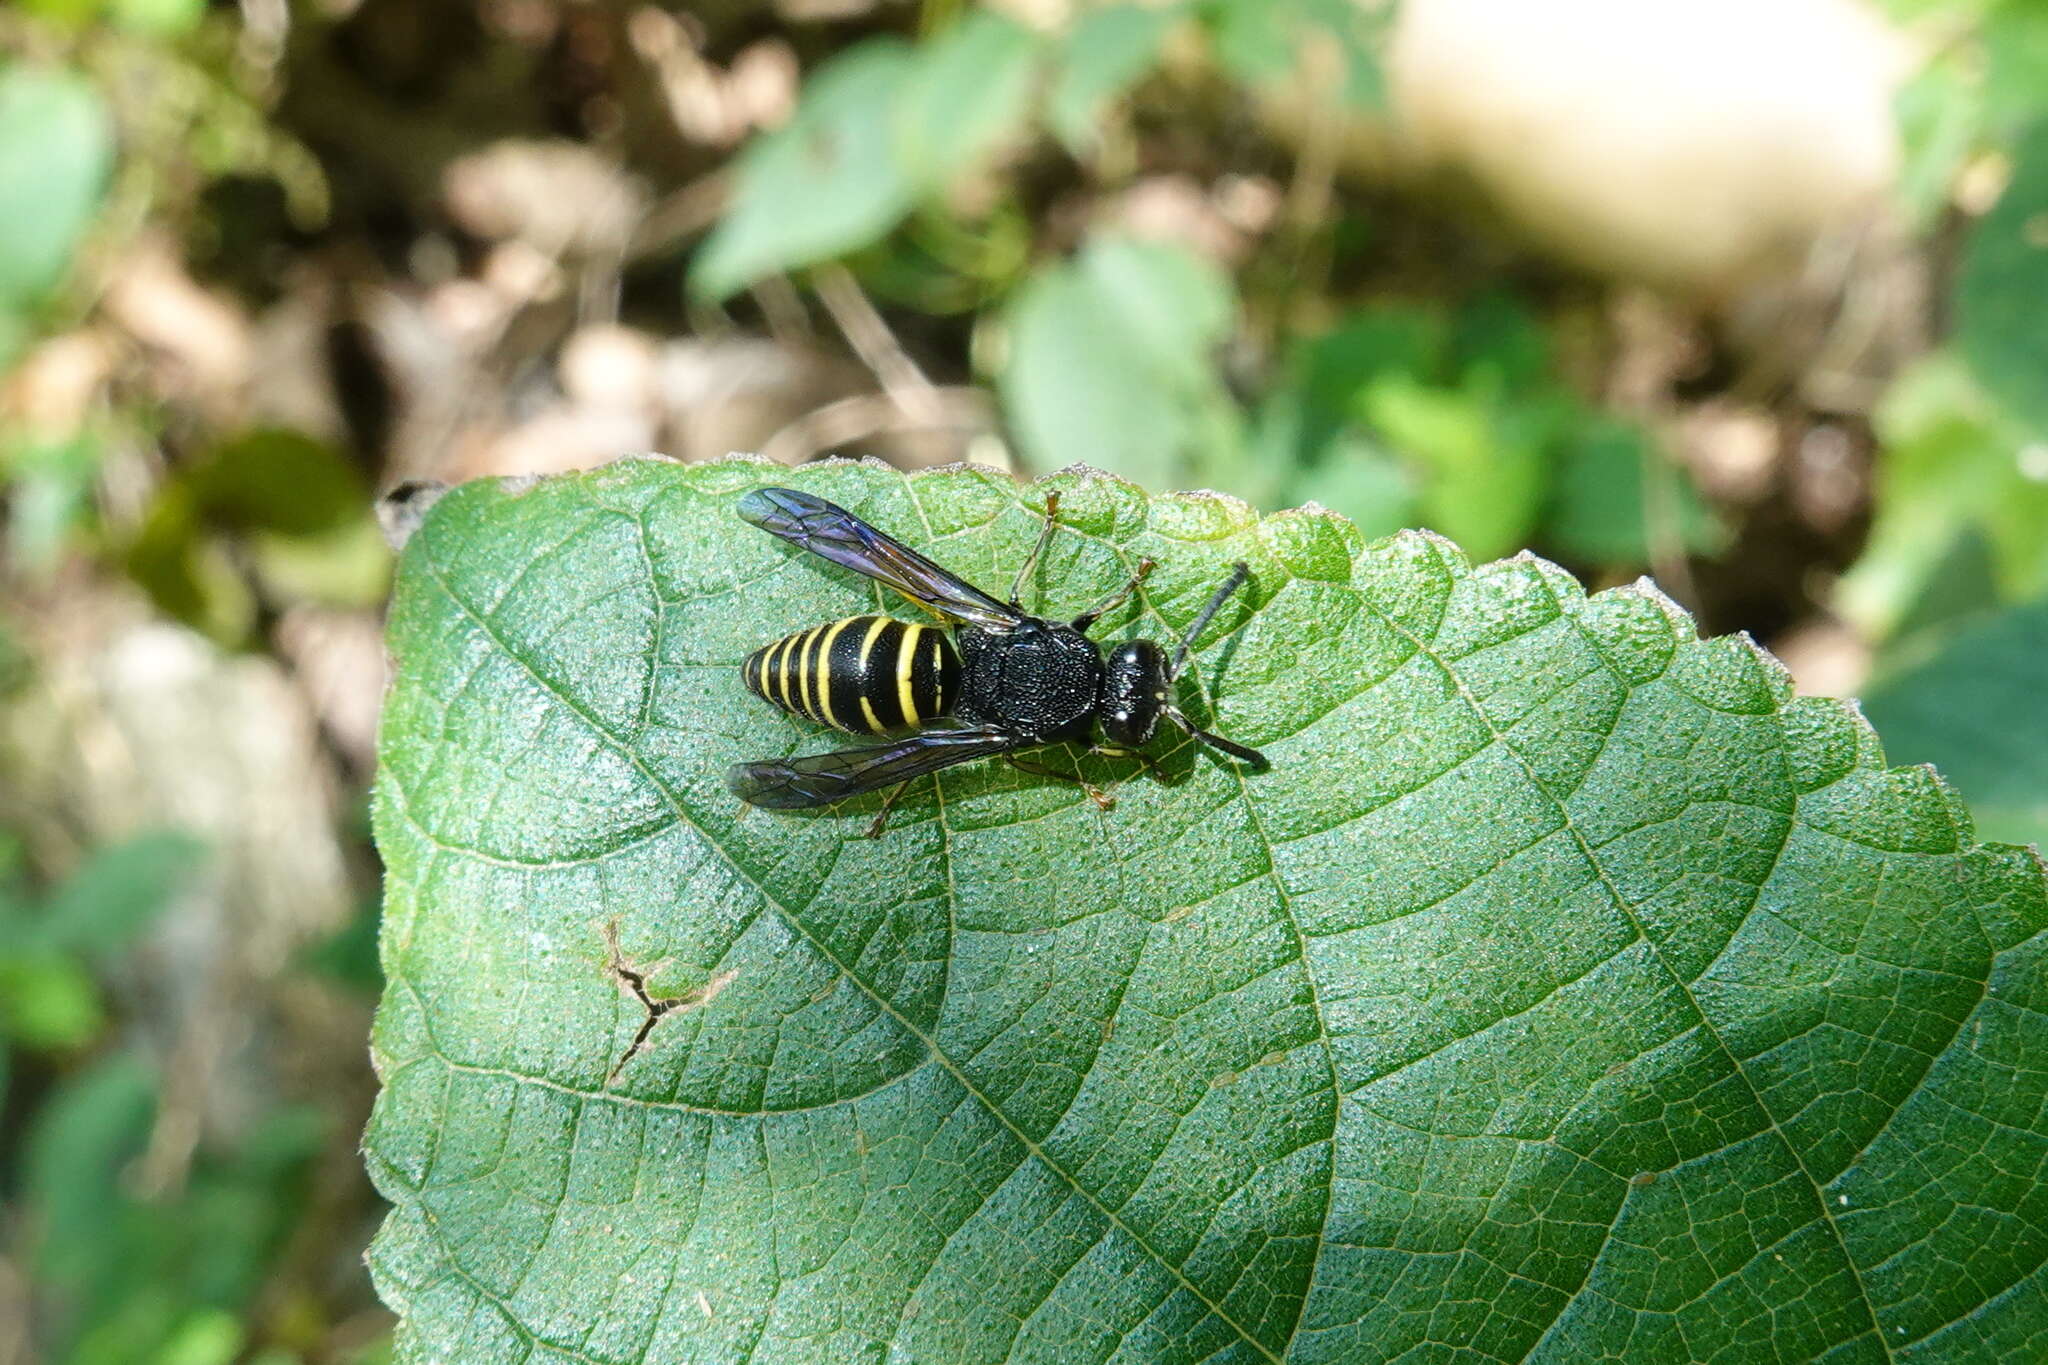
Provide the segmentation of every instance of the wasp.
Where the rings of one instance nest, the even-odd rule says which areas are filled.
[[[1070,621],[1054,621],[1025,612],[1017,600],[1056,528],[1058,494],[1048,494],[1041,533],[1013,581],[1008,602],[999,601],[834,504],[795,490],[768,488],[747,493],[736,506],[740,518],[799,547],[887,585],[947,619],[944,626],[910,623],[879,615],[850,616],[788,635],[751,653],[742,664],[743,681],[757,696],[785,710],[854,735],[895,736],[884,743],[789,759],[738,763],[728,773],[728,788],[749,804],[781,809],[810,808],[909,781],[954,765],[1053,743],[1087,740],[1096,728],[1115,749],[1133,750],[1150,740],[1163,716],[1198,740],[1259,769],[1268,763],[1258,751],[1197,727],[1176,705],[1174,692],[1195,641],[1231,595],[1249,581],[1249,567],[1239,561],[1192,622],[1170,657],[1159,643],[1137,638],[1104,650],[1086,634],[1096,621],[1131,597],[1154,565],[1146,559],[1123,585]]]

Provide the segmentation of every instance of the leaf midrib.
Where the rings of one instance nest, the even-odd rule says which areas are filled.
[[[1311,1261],[1304,1277],[1301,1297],[1278,1357],[1283,1362],[1290,1354],[1304,1322],[1328,1239],[1329,1220],[1334,1210],[1338,1135],[1345,1098],[1322,998],[1322,988],[1309,954],[1306,936],[1295,913],[1291,892],[1281,877],[1273,854],[1274,844],[1267,832],[1239,763],[1222,764],[1237,782],[1237,799],[1254,829],[1266,864],[1259,875],[1271,882],[1280,913],[1284,917],[1308,989],[1318,1045],[1323,1053],[1331,1098],[1330,1132],[1323,1140],[1329,1144],[1329,1177],[1323,1187],[1324,1206]],[[1076,529],[1072,534],[1106,546],[1128,573],[1132,568],[1126,549]],[[1207,710],[1213,715],[1213,700],[1199,668],[1187,670]],[[1140,609],[1167,623],[1154,608],[1142,581],[1135,592]]]
[[[1330,1132],[1321,1140],[1329,1144],[1330,1176],[1322,1188],[1324,1204],[1313,1255],[1303,1279],[1301,1298],[1277,1359],[1286,1360],[1301,1329],[1328,1239],[1329,1220],[1335,1208],[1336,1143],[1345,1098],[1322,998],[1322,988],[1309,954],[1306,936],[1294,911],[1292,894],[1280,875],[1273,854],[1274,846],[1253,799],[1241,764],[1223,764],[1237,782],[1237,799],[1254,829],[1265,860],[1261,871],[1245,881],[1268,880],[1295,947],[1296,957],[1308,988],[1317,1042],[1323,1054],[1331,1099]],[[951,829],[945,822],[944,784],[934,781],[939,823],[947,859],[949,924],[957,902],[952,882]],[[1136,571],[1127,548],[1075,527],[1062,525],[1060,531],[1106,548],[1126,575]],[[913,481],[899,474],[908,499],[930,542],[938,538],[918,499]],[[1148,613],[1173,633],[1163,615],[1152,607],[1149,592],[1141,578],[1133,595],[1141,615]],[[1187,670],[1207,710],[1213,714],[1213,699],[1198,667]]]

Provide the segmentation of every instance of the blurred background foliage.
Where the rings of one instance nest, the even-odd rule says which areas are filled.
[[[1314,499],[1376,533],[1427,524],[1484,558],[1533,548],[1600,587],[1650,572],[1712,631],[1749,630],[1787,660],[1805,691],[1864,694],[1895,761],[1936,761],[1963,786],[1986,836],[2040,840],[2048,812],[2048,308],[2048,0],[1549,0],[1154,0],[788,0],[661,5],[552,0],[18,0],[0,11],[0,1156],[0,1362],[372,1361],[388,1336],[357,1259],[377,1214],[353,1153],[370,1092],[362,1037],[375,990],[375,871],[363,820],[383,666],[377,617],[391,568],[372,498],[405,480],[549,472],[651,448],[692,460],[748,449],[782,462],[871,453],[907,469],[968,458],[1035,475],[1080,460],[1156,486],[1215,486],[1270,509]]]

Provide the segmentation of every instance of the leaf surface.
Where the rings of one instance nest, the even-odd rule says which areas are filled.
[[[1391,1359],[2022,1359],[2048,1348],[2043,868],[2029,850],[1975,844],[1961,803],[1926,770],[1891,770],[1852,707],[1792,697],[1781,669],[1743,640],[1700,641],[1665,599],[1640,586],[1587,598],[1568,576],[1531,559],[1472,568],[1442,539],[1411,533],[1367,545],[1339,518],[1309,509],[1263,519],[1214,495],[1151,496],[1099,474],[1061,475],[1063,527],[1038,577],[1049,612],[1073,612],[1148,555],[1160,563],[1134,610],[1098,634],[1171,636],[1239,557],[1256,578],[1201,640],[1187,704],[1274,761],[1255,775],[1160,739],[1161,777],[1085,760],[1095,778],[1125,777],[1105,813],[1069,784],[988,762],[913,787],[880,840],[860,839],[875,798],[838,812],[742,814],[720,781],[725,765],[833,742],[748,696],[736,666],[750,648],[802,625],[882,605],[874,588],[737,522],[738,495],[777,480],[832,498],[998,592],[1036,532],[1040,492],[982,473],[632,461],[557,480],[466,485],[440,501],[406,549],[389,631],[396,671],[384,721],[376,825],[388,873],[369,1168],[394,1207],[371,1256],[409,1361],[1353,1361]],[[627,978],[672,1007],[613,1075],[648,1015]]]

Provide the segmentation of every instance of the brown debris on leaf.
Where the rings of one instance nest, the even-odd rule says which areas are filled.
[[[620,946],[618,921],[614,919],[605,923],[602,931],[608,954],[607,968],[620,988],[633,997],[645,1010],[645,1016],[633,1039],[607,1075],[607,1085],[618,1077],[628,1063],[641,1052],[656,1025],[670,1013],[700,1008],[711,1003],[736,978],[736,971],[728,970],[711,977],[700,986],[679,996],[653,996],[646,982],[666,965],[664,961],[643,965],[632,964],[626,959]]]

